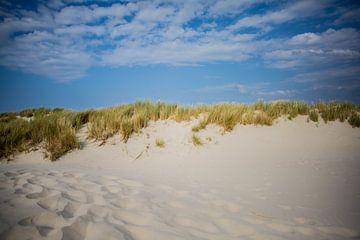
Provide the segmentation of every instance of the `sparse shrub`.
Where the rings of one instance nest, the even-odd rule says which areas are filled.
[[[200,138],[201,137],[199,137],[195,134],[193,132],[192,137],[193,144],[196,146],[199,146],[203,144]]]
[[[164,148],[165,147],[165,143],[163,139],[161,139],[157,138],[155,142],[157,147]]]

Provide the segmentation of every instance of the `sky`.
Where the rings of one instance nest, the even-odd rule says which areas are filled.
[[[250,103],[261,100],[268,101],[281,99],[311,102],[324,101],[347,101],[360,103],[360,1],[312,0],[277,1],[271,0],[165,0],[143,1],[37,0],[0,0],[0,111],[16,111],[31,107],[62,107],[76,110],[109,106],[141,100],[163,101],[184,104],[231,102]]]

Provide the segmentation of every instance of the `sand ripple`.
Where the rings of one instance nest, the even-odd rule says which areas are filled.
[[[43,170],[31,170],[27,171],[23,170],[0,172],[0,239],[124,239],[128,240],[143,239],[149,240],[188,239],[319,239],[342,239],[359,238],[359,233],[353,229],[337,226],[328,226],[316,224],[305,218],[294,218],[292,222],[263,216],[255,213],[240,202],[227,200],[214,193],[198,191],[194,192],[175,189],[169,186],[151,186],[136,181],[115,176],[93,176],[72,172],[50,172]]]

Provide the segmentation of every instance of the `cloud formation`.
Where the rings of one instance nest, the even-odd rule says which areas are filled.
[[[329,68],[339,64],[351,67],[358,64],[360,59],[360,33],[358,29],[346,26],[346,23],[359,21],[357,15],[358,9],[340,5],[339,1],[327,1],[307,0],[282,2],[265,0],[248,1],[224,0],[185,0],[130,1],[121,3],[114,1],[53,0],[49,1],[39,1],[34,9],[28,9],[24,6],[15,5],[10,1],[3,1],[0,5],[0,65],[48,77],[60,81],[69,81],[84,77],[88,69],[95,66],[105,66],[114,67],[140,65],[164,64],[178,66],[195,66],[203,64],[222,62],[240,62],[257,60],[258,64],[271,68],[299,70],[316,66],[320,68]],[[294,34],[276,35],[276,31],[287,25],[312,20],[320,21],[321,26],[318,30],[302,31]]]

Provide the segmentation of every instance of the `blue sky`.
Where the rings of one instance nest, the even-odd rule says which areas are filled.
[[[0,111],[14,111],[29,107],[62,107],[76,109],[100,107],[141,100],[158,100],[185,104],[212,103],[228,101],[249,103],[259,100],[292,99],[308,101],[330,100],[360,102],[360,1],[310,0],[282,1],[264,0],[181,0],[131,1],[41,0],[37,1],[23,0],[1,0],[0,5]]]

